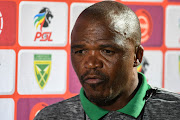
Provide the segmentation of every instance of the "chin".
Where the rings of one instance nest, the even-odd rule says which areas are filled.
[[[113,97],[109,95],[110,96],[102,96],[102,94],[100,95],[95,94],[97,95],[90,95],[88,98],[89,100],[99,106],[108,106],[112,104],[117,100],[118,96],[117,97]]]
[[[108,102],[112,100],[109,100],[108,96],[107,98],[99,97],[95,96],[97,97],[92,96],[91,95],[88,99],[92,102],[99,106],[105,106],[110,103]]]

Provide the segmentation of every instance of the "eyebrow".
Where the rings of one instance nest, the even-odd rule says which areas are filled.
[[[78,48],[82,48],[86,45],[73,45],[72,44],[71,49]]]
[[[123,49],[119,47],[119,46],[111,44],[102,44],[98,46],[100,47],[98,48],[102,48],[100,49],[105,48],[112,48],[118,50]],[[72,44],[71,49],[81,48],[84,48],[86,46],[84,45],[73,45]]]
[[[116,50],[120,50],[121,48],[119,46],[110,44],[106,44],[98,46],[101,48],[112,48]]]
[[[117,47],[115,45],[107,44],[103,45],[98,46],[101,48],[105,48],[109,47],[112,48]]]

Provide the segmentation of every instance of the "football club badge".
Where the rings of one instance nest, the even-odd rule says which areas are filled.
[[[49,54],[35,54],[34,57],[34,70],[36,79],[38,84],[41,89],[43,89],[45,86],[48,80],[50,74],[51,66],[51,55]]]
[[[143,56],[142,63],[137,67],[137,71],[142,73],[145,74],[147,70],[147,68],[149,65],[149,64],[146,58],[144,57]]]
[[[143,43],[147,41],[150,37],[152,33],[152,29],[153,31],[152,26],[153,26],[152,21],[151,15],[144,9],[140,9],[136,11],[136,15],[138,16],[140,22],[141,30],[141,43]]]
[[[3,27],[3,19],[1,11],[0,13],[0,34],[1,34]]]
[[[39,41],[52,41],[51,36],[52,32],[47,32],[49,31],[42,32],[42,28],[46,28],[50,26],[49,25],[51,22],[51,18],[52,20],[53,16],[49,8],[44,7],[44,9],[43,7],[41,11],[40,9],[40,12],[34,16],[34,25],[37,31],[38,30],[38,32],[36,32],[36,33],[34,41],[37,41],[35,40],[39,39]]]

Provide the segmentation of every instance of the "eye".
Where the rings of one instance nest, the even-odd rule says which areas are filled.
[[[101,52],[106,55],[111,55],[115,54],[115,51],[110,50],[106,49],[102,50]]]
[[[85,54],[86,52],[86,50],[77,50],[73,52],[76,54]]]

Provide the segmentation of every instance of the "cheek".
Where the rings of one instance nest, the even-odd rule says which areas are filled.
[[[122,71],[122,64],[123,64],[122,60],[115,58],[115,60],[111,60],[113,59],[110,60],[112,61],[107,64],[107,68],[105,68],[105,69],[108,74],[110,78],[110,82],[109,80],[110,84],[109,85],[113,86],[120,83],[118,83],[118,82],[121,77]]]
[[[81,63],[83,63],[79,61],[81,60],[73,56],[71,56],[71,62],[74,69],[78,77],[79,77],[80,70],[82,70],[82,68],[83,68]]]
[[[116,62],[115,59],[113,63],[112,61],[110,65],[109,63],[109,72],[108,70],[110,77],[111,75],[111,81],[115,83],[111,83],[114,85],[119,84],[125,84],[126,80],[127,80],[130,73],[132,72],[133,68],[133,58],[127,57],[120,57],[122,58],[118,57],[120,58],[116,58]]]

